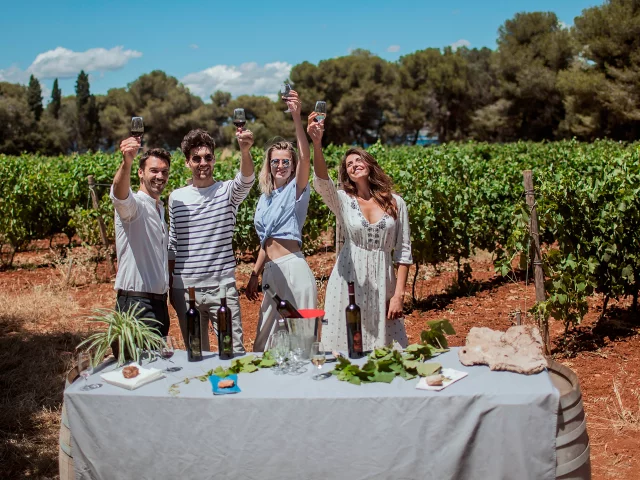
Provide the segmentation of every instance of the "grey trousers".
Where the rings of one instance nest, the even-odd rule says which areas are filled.
[[[203,287],[195,289],[196,297],[196,307],[200,313],[201,325],[201,343],[203,351],[211,351],[208,333],[209,321],[213,327],[216,335],[218,334],[217,311],[220,306],[221,286]],[[232,311],[232,332],[234,352],[239,353],[245,352],[243,341],[243,334],[238,293],[235,284],[228,284],[224,286],[226,290],[227,307]],[[171,293],[178,318],[183,339],[186,346],[188,338],[186,320],[186,314],[188,307],[188,290],[172,288]]]

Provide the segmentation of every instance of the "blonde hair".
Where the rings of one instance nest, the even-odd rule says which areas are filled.
[[[291,175],[287,182],[290,182],[295,176],[298,162],[297,153],[293,146],[293,144],[281,138],[276,138],[268,145],[265,151],[264,161],[259,176],[259,185],[261,192],[269,196],[270,196],[274,189],[273,175],[271,174],[270,163],[272,154],[274,150],[284,150],[290,152],[291,156]]]

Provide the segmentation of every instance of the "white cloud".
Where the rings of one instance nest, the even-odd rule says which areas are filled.
[[[292,65],[285,62],[273,62],[261,66],[254,62],[238,65],[216,65],[201,71],[188,74],[180,80],[189,88],[191,92],[205,99],[217,90],[230,92],[234,97],[245,94],[252,95],[263,95],[275,100],[280,86],[289,75]]]
[[[126,50],[121,46],[117,46],[108,50],[104,48],[96,48],[81,52],[77,52],[61,47],[39,54],[27,70],[28,73],[32,73],[38,78],[74,78],[81,70],[90,71],[97,71],[101,72],[115,70],[122,68],[133,58],[140,58],[143,53],[133,50]]]
[[[454,51],[461,47],[469,47],[471,44],[468,40],[464,39],[460,39],[450,45]]]
[[[191,44],[190,43],[189,48],[193,49],[197,49],[200,47],[196,44]]]
[[[559,21],[559,24],[560,28],[565,29],[569,29],[570,27],[570,25],[563,21]]]
[[[0,81],[14,83],[19,83],[24,84],[28,83],[29,79],[29,74],[14,65],[6,69],[0,69]]]
[[[398,52],[400,50],[400,46],[398,45],[391,45],[387,48],[387,52]]]

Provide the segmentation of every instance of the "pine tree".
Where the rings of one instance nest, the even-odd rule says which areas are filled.
[[[99,120],[99,111],[94,97],[90,92],[89,76],[82,70],[79,74],[76,83],[77,125],[78,123],[78,143],[81,149],[97,149],[99,143],[101,130]]]
[[[58,119],[61,107],[61,90],[58,85],[58,81],[57,77],[54,81],[52,90],[51,99],[50,104],[49,102],[48,108],[51,112],[55,119]]]
[[[40,84],[38,80],[32,75],[30,77],[27,94],[27,98],[29,106],[31,110],[34,114],[36,121],[39,121],[43,111],[42,98],[42,92]]]

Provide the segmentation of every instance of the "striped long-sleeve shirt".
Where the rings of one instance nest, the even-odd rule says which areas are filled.
[[[244,177],[239,172],[233,180],[219,181],[206,188],[199,188],[188,186],[174,190],[169,197],[169,216],[170,220],[169,239],[169,260],[175,260],[173,287],[177,288],[204,287],[233,282],[235,278],[235,258],[232,243],[233,233],[235,226],[238,205],[246,198],[255,180],[255,176]]]

